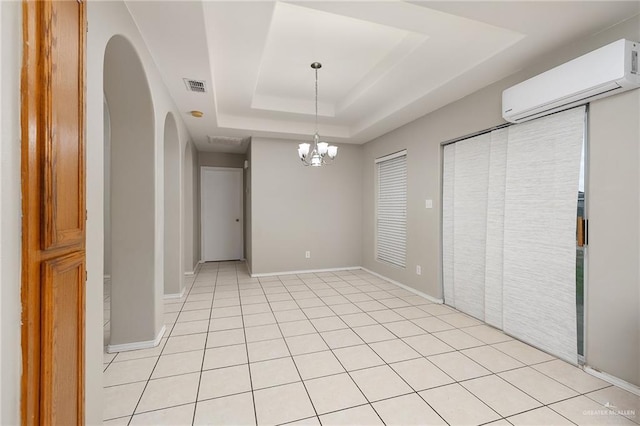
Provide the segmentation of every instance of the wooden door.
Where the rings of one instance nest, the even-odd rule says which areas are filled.
[[[86,18],[84,2],[78,1],[33,1],[23,2],[23,61],[21,86],[22,158],[22,351],[23,359],[21,409],[23,424],[72,425],[84,423],[84,366],[85,246],[85,186],[84,137],[85,108],[84,95]]]

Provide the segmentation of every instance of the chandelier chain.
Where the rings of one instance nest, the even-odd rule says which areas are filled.
[[[318,130],[318,70],[316,67],[315,72],[315,131],[317,134]]]

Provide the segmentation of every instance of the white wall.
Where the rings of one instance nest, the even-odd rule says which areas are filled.
[[[244,223],[245,257],[248,269],[251,274],[252,271],[252,201],[251,172],[252,168],[251,145],[250,141],[246,155],[248,166],[244,171]]]
[[[194,144],[191,145],[192,171],[190,178],[192,182],[193,196],[192,227],[193,231],[193,271],[195,272],[198,265],[201,259],[201,233],[200,224],[201,220],[200,216],[201,212],[200,193],[200,170],[198,166],[198,153]]]
[[[183,256],[183,266],[185,275],[193,275],[196,270],[200,257],[199,250],[200,242],[199,211],[200,207],[199,200],[198,154],[193,145],[190,141],[182,150],[183,166]]]
[[[188,137],[181,113],[174,105],[136,26],[123,2],[87,2],[89,28],[87,39],[87,205],[88,212],[87,231],[87,268],[88,274],[86,308],[86,423],[92,425],[102,423],[102,356],[103,268],[104,200],[103,93],[103,62],[106,44],[116,34],[122,35],[128,39],[137,51],[147,75],[154,106],[155,144],[154,160],[155,168],[155,221],[156,225],[155,242],[155,276],[161,279],[163,271],[163,196],[163,140],[164,118],[169,111],[176,117],[180,142],[183,150]],[[156,294],[156,305],[162,306],[162,294]]]
[[[182,186],[182,152],[176,126],[175,117],[170,113],[166,115],[164,130],[164,203],[165,215],[164,230],[165,234],[164,245],[164,295],[181,295],[183,288],[182,284],[184,273],[182,261],[182,234],[181,229],[182,213],[181,202]]]
[[[5,425],[19,424],[20,419],[21,335],[20,319],[21,313],[20,291],[21,287],[21,189],[20,166],[21,151],[20,140],[20,74],[22,47],[22,6],[20,2],[0,2],[0,24],[2,36],[0,40],[0,424]]]
[[[111,275],[111,216],[110,212],[111,196],[110,174],[111,164],[110,158],[111,154],[111,130],[109,110],[105,100],[103,107],[104,137],[104,205],[103,209],[104,219],[104,263],[103,267],[105,278]]]
[[[589,219],[589,244],[587,249],[586,298],[586,327],[587,333],[585,355],[589,365],[640,387],[640,274],[638,267],[640,260],[640,90],[635,90],[614,97],[593,102],[590,109],[589,132],[591,141],[587,195],[587,215]]]
[[[362,147],[357,145],[340,145],[337,158],[332,165],[318,168],[303,166],[297,156],[297,142],[258,138],[253,138],[251,144],[251,269],[253,274],[361,266],[361,222],[362,212],[361,183],[362,164],[361,159]],[[305,251],[311,251],[311,259],[305,259]]]
[[[630,92],[597,101],[591,104],[589,127],[590,152],[587,187],[587,216],[589,220],[589,244],[586,255],[585,306],[585,355],[587,363],[591,366],[640,387],[640,152],[640,88]],[[598,35],[595,39],[600,42],[610,39],[626,38],[640,42],[640,16],[637,16]]]
[[[246,154],[225,153],[215,152],[198,152],[198,163],[199,167],[205,166],[216,167],[243,168],[246,157]]]

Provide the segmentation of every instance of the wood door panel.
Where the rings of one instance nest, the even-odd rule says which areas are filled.
[[[71,425],[81,423],[83,418],[82,396],[82,377],[84,337],[84,315],[85,267],[84,252],[79,251],[68,255],[43,262],[42,281],[42,347],[43,367],[41,375],[42,390],[41,423],[53,425]]]
[[[22,333],[21,424],[26,425],[71,425],[84,424],[84,395],[85,235],[85,175],[84,142],[85,105],[84,94],[86,21],[85,4],[81,1],[57,1],[23,0],[23,60],[21,82],[22,174]]]
[[[77,1],[48,2],[43,11],[45,18],[50,24],[43,28],[44,44],[49,47],[48,54],[44,55],[43,68],[43,100],[46,110],[43,118],[45,122],[43,127],[45,143],[44,152],[44,220],[43,249],[48,249],[77,244],[84,238],[85,219],[83,170],[84,166],[83,138],[84,130],[82,123],[84,111],[83,101],[84,85],[82,56],[83,52],[83,35],[77,31],[83,13]]]

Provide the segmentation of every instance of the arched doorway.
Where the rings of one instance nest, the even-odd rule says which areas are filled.
[[[127,39],[121,36],[113,36],[107,44],[104,59],[104,94],[109,108],[110,132],[109,174],[110,204],[110,233],[111,253],[110,257],[111,295],[110,336],[108,349],[110,352],[152,346],[159,338],[163,331],[162,310],[162,276],[156,276],[155,254],[156,240],[155,184],[154,115],[152,99],[144,69],[135,49]]]

